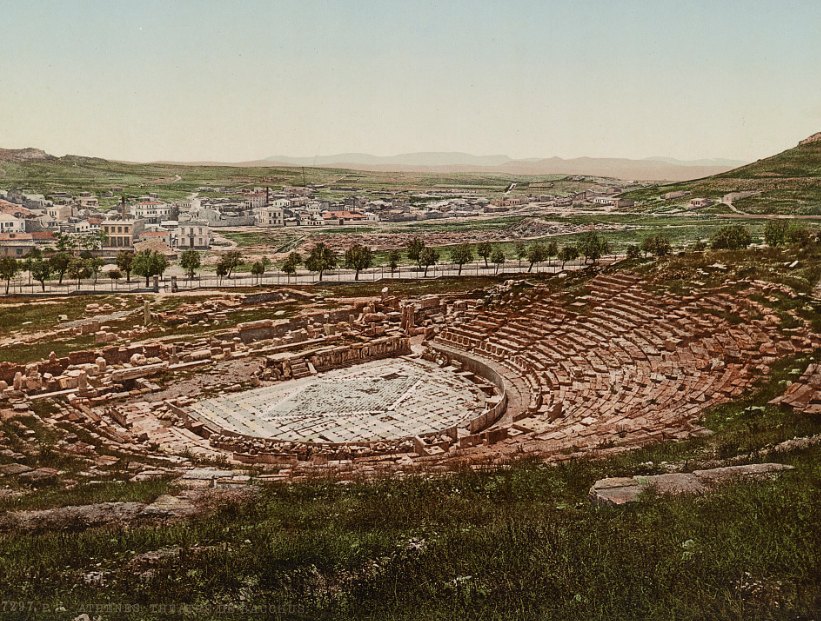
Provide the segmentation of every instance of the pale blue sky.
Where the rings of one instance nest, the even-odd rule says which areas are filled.
[[[250,160],[276,154],[299,156],[345,152],[388,154],[416,151],[460,151],[517,157],[586,156],[756,159],[786,148],[821,128],[821,0],[597,0],[415,1],[411,0],[281,1],[0,0],[0,147],[37,146],[56,154],[74,153],[133,160]]]

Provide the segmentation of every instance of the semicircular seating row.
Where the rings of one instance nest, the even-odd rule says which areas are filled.
[[[597,275],[586,284],[588,294],[569,302],[563,292],[551,293],[541,286],[531,291],[529,302],[503,311],[493,308],[468,311],[438,334],[436,341],[500,361],[513,377],[525,379],[530,397],[527,415],[514,423],[513,429],[533,441],[588,449],[606,442],[625,444],[661,437],[683,437],[696,428],[694,421],[706,408],[741,395],[756,378],[766,374],[775,359],[798,350],[811,350],[814,340],[802,334],[782,331],[771,311],[738,291],[731,292],[727,286],[682,296],[649,291],[639,276],[627,273]],[[762,285],[743,283],[766,292]],[[741,322],[729,322],[727,317],[737,317]]]

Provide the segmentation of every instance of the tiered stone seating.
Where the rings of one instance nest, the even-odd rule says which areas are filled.
[[[790,385],[783,395],[774,399],[769,403],[786,405],[797,411],[806,414],[821,415],[821,364],[814,363],[809,365],[801,377]]]
[[[679,437],[693,430],[695,420],[707,407],[741,395],[774,359],[763,352],[784,352],[812,347],[810,340],[781,332],[777,322],[751,318],[763,315],[761,305],[748,303],[747,297],[720,290],[706,290],[687,296],[662,295],[645,289],[640,276],[621,273],[595,276],[585,287],[588,293],[574,300],[562,300],[562,294],[538,291],[524,308],[481,310],[461,324],[449,325],[437,336],[437,340],[499,361],[511,374],[524,379],[530,393],[527,415],[512,424],[522,435],[506,441],[520,446],[522,442],[553,443],[558,449],[576,446],[591,447],[601,442],[628,443],[666,436]],[[723,317],[739,317],[743,324],[731,325]]]

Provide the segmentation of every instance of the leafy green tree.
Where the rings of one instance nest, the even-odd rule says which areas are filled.
[[[45,281],[51,276],[52,268],[50,261],[39,258],[32,262],[29,269],[31,275],[36,281],[40,282],[42,290],[45,291]]]
[[[144,250],[135,254],[132,268],[134,273],[145,278],[147,288],[150,284],[150,278],[154,276],[161,276],[168,267],[168,261],[166,257],[157,251]]]
[[[535,242],[528,247],[527,258],[530,264],[527,272],[531,272],[534,265],[543,262],[548,258],[547,247],[541,242]]]
[[[130,278],[133,266],[134,256],[134,252],[130,250],[122,250],[117,253],[116,261],[117,267],[126,274],[127,282],[130,283]]]
[[[458,274],[461,275],[463,265],[472,261],[473,257],[473,251],[471,245],[466,243],[464,243],[453,247],[450,252],[451,261],[459,266],[458,269]]]
[[[477,253],[479,257],[483,258],[485,267],[488,267],[488,260],[491,255],[493,251],[492,243],[488,242],[480,242],[477,246]]]
[[[566,262],[575,260],[579,255],[578,248],[574,245],[569,245],[562,247],[558,254],[558,257],[561,262],[561,269],[564,270]]]
[[[257,282],[259,282],[259,278],[265,273],[265,266],[261,259],[254,262],[251,266],[251,274],[257,278]]]
[[[106,238],[104,231],[95,231],[97,232],[92,232],[82,235],[77,241],[77,246],[85,250],[90,251],[100,250],[101,249]]]
[[[398,249],[394,249],[389,252],[387,257],[388,261],[388,265],[392,273],[396,270],[399,265],[401,258],[401,254]]]
[[[787,238],[788,226],[788,222],[785,220],[769,220],[765,226],[764,233],[764,239],[768,246],[772,247],[776,247],[784,244]]]
[[[240,251],[236,250],[232,250],[223,254],[218,264],[223,266],[224,275],[230,278],[231,274],[241,265],[244,263],[244,259]]]
[[[302,263],[302,259],[301,255],[297,252],[291,252],[283,263],[281,269],[287,276],[289,280],[292,275],[296,274],[298,266]]]
[[[813,233],[809,228],[804,225],[795,223],[793,226],[790,226],[787,232],[787,239],[792,244],[796,244],[803,248],[804,248],[819,240],[819,232]]]
[[[497,275],[501,265],[505,263],[506,259],[504,251],[499,247],[495,247],[491,255],[491,262],[495,264],[495,269],[494,273]]]
[[[192,249],[183,251],[181,255],[180,260],[180,265],[185,271],[189,279],[193,279],[195,275],[196,270],[201,267],[201,258],[200,253]]]
[[[642,243],[641,248],[645,255],[652,254],[658,257],[666,256],[671,252],[672,248],[669,238],[662,234],[657,234],[645,238]]]
[[[626,253],[627,259],[636,259],[641,257],[641,250],[637,244],[631,244],[627,246]]]
[[[18,274],[20,267],[18,261],[12,257],[2,257],[0,260],[0,278],[6,281],[5,292],[7,296],[10,288],[10,281]]]
[[[70,264],[71,257],[67,252],[59,251],[48,259],[53,273],[57,274],[59,278],[59,284],[61,284]]]
[[[26,272],[27,270],[29,277],[29,285],[33,277],[32,270],[35,261],[42,259],[42,251],[36,247],[28,253],[23,261],[23,265]]]
[[[96,284],[100,271],[104,264],[103,260],[100,257],[85,257],[84,259],[93,279],[95,284]]]
[[[436,265],[439,258],[439,254],[437,250],[433,248],[429,247],[424,247],[420,254],[419,261],[422,266],[424,266],[424,276],[426,276],[429,268],[432,265]]]
[[[336,254],[331,248],[320,242],[312,249],[304,264],[307,269],[318,273],[318,280],[322,281],[323,274],[326,270],[333,269],[337,266],[337,258]]]
[[[523,259],[528,256],[528,250],[527,245],[523,242],[520,241],[515,243],[515,253],[518,260],[519,266],[520,268]]]
[[[116,282],[120,279],[122,278],[122,272],[118,269],[112,269],[107,272],[107,274],[108,278],[113,281]]]
[[[408,258],[416,263],[417,268],[421,268],[422,263],[421,259],[421,255],[426,246],[422,240],[418,237],[413,237],[406,245]]]
[[[556,257],[559,251],[557,242],[555,240],[551,240],[547,245],[546,249],[549,266],[550,265],[550,261],[552,257]]]
[[[346,250],[344,257],[345,266],[355,270],[355,280],[359,280],[359,274],[361,270],[370,268],[373,262],[373,253],[370,248],[357,243]]]
[[[73,252],[77,247],[77,241],[72,235],[58,231],[59,232],[54,233],[55,241],[55,246],[58,252]]]
[[[591,261],[594,263],[608,251],[608,244],[605,238],[594,231],[589,231],[580,235],[578,246],[578,250],[585,258],[585,262]]]
[[[752,243],[752,237],[748,229],[741,225],[729,225],[720,228],[711,239],[711,249],[720,249],[737,250],[745,248]]]
[[[68,276],[73,279],[76,279],[78,287],[81,285],[81,280],[91,277],[92,272],[87,259],[84,259],[80,257],[73,257],[70,261],[67,272]]]

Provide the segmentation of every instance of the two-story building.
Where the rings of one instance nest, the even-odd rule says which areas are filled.
[[[265,227],[280,227],[284,226],[284,209],[281,207],[273,205],[259,208],[254,211],[254,221],[256,226]]]
[[[210,227],[206,224],[202,222],[181,222],[175,230],[175,234],[172,239],[174,246],[180,249],[191,249],[204,250],[209,248],[211,241]]]
[[[145,220],[146,222],[159,224],[163,220],[168,219],[171,211],[171,205],[160,201],[151,200],[138,202],[131,206],[131,214],[137,219]]]
[[[122,248],[133,248],[134,242],[145,228],[145,221],[140,219],[130,219],[128,220],[106,220],[102,222],[101,227],[104,236],[103,247],[111,249]]]

